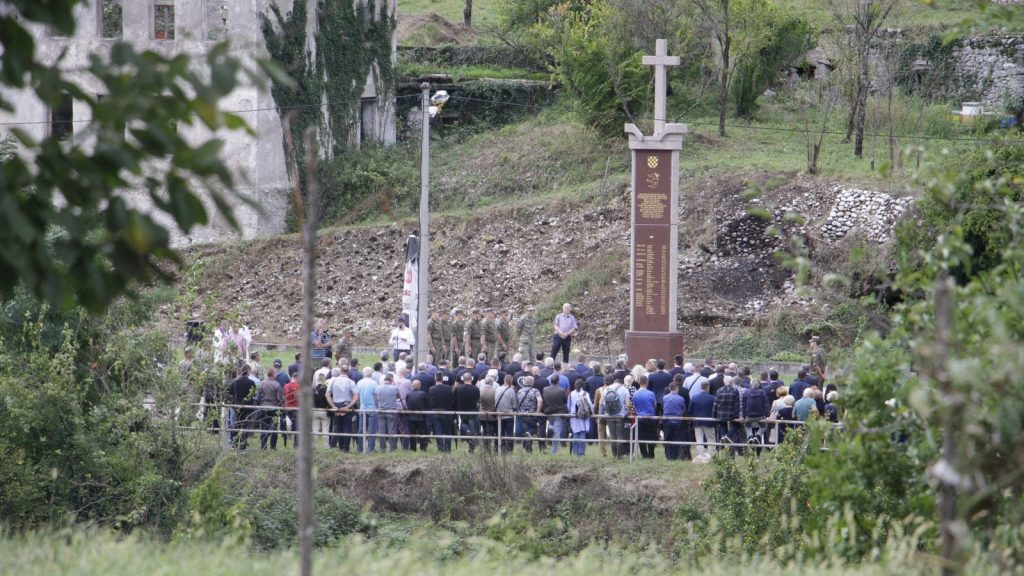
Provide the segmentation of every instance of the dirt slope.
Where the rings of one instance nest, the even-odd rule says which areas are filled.
[[[439,309],[476,306],[510,310],[517,316],[528,303],[552,312],[563,298],[577,305],[583,329],[577,341],[581,350],[597,355],[620,351],[628,321],[629,195],[623,190],[607,196],[596,194],[558,197],[484,209],[470,214],[438,215],[432,218],[431,302]],[[763,195],[753,203],[773,212],[775,226],[783,226],[780,216],[789,210],[804,215],[805,223],[785,228],[791,234],[807,234],[813,246],[835,201],[836,187],[806,176],[744,175],[692,177],[683,181],[680,205],[679,322],[693,350],[722,326],[738,326],[780,307],[800,307],[808,304],[792,296],[791,274],[771,257],[782,241],[763,233],[769,222],[749,215],[744,192],[760,185]],[[358,344],[383,346],[391,322],[399,313],[404,240],[418,225],[412,220],[324,231],[320,240],[318,315],[325,317],[333,329],[353,328]],[[256,340],[274,342],[299,341],[301,254],[296,236],[287,236],[239,244],[201,247],[191,256],[205,261],[193,315],[210,319],[220,313],[237,313],[253,327]]]

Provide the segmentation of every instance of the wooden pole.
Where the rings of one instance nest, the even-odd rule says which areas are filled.
[[[954,308],[953,299],[954,282],[952,278],[944,275],[937,283],[935,293],[935,309],[936,339],[930,371],[945,404],[942,410],[943,436],[942,457],[944,472],[937,475],[940,483],[939,502],[942,566],[942,576],[952,576],[960,573],[958,530],[958,489],[961,477],[959,455],[959,410],[963,400],[954,388],[948,367],[949,355],[952,349]]]
[[[313,502],[314,490],[312,480],[312,425],[313,403],[312,378],[313,372],[311,334],[313,330],[316,287],[317,228],[320,185],[318,164],[319,156],[315,130],[311,128],[305,132],[305,167],[307,195],[305,205],[307,209],[303,233],[303,304],[302,329],[303,341],[300,364],[299,425],[299,442],[297,452],[299,515],[300,571],[301,576],[310,576],[312,572],[312,553],[315,525]]]

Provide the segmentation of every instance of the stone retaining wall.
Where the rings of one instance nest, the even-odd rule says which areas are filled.
[[[1001,36],[997,37],[978,37],[964,40],[959,48],[954,50],[955,68],[956,74],[965,81],[965,88],[973,88],[983,102],[991,106],[1002,106],[1010,96],[1024,95],[1024,37]]]
[[[861,229],[871,240],[881,243],[886,241],[891,237],[894,226],[913,204],[913,197],[896,197],[884,192],[845,188],[836,185],[836,200],[827,219],[821,229],[821,234],[826,240],[837,241],[856,228]]]

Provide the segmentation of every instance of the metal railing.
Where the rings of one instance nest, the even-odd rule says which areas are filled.
[[[594,414],[588,418],[589,426],[606,426],[606,438],[575,438],[571,436],[555,438],[548,435],[550,419],[578,419],[574,414],[549,414],[529,412],[442,411],[313,409],[328,419],[328,432],[313,430],[313,438],[323,438],[329,448],[351,448],[351,444],[339,445],[342,439],[355,440],[357,451],[368,452],[380,442],[386,451],[388,442],[395,450],[400,442],[404,450],[417,440],[424,447],[430,440],[439,441],[439,449],[449,442],[467,441],[472,448],[479,444],[502,452],[511,451],[515,443],[522,443],[525,450],[531,451],[534,441],[542,451],[545,444],[556,442],[560,444],[583,443],[584,449],[588,445],[612,445],[614,457],[624,457],[624,453],[615,454],[615,448],[627,445],[630,460],[635,460],[641,445],[686,448],[695,447],[713,451],[718,448],[738,450],[776,448],[787,431],[805,426],[807,422],[798,420],[738,419],[728,421],[688,416],[610,416]],[[178,426],[185,429],[220,433],[225,447],[239,444],[234,435],[243,435],[242,443],[246,443],[253,434],[295,436],[298,432],[292,429],[282,429],[278,418],[296,412],[298,408],[198,402],[187,405],[200,408],[195,418],[207,422],[219,418],[217,426]],[[714,440],[661,440],[657,427],[654,439],[640,439],[640,422],[681,422],[712,429]],[[395,416],[395,432],[380,431],[377,416]],[[354,431],[342,432],[335,430],[339,411]],[[409,422],[428,424],[428,433],[414,434],[409,428]],[[610,426],[623,426],[624,439],[608,437],[611,431]],[[525,421],[537,426],[537,435],[525,435],[522,425]],[[230,410],[238,411],[235,426],[227,423]],[[735,440],[728,436],[738,429],[744,436]],[[448,418],[450,434],[444,433],[444,421],[440,418]],[[494,434],[487,434],[484,423],[493,424]],[[834,430],[842,431],[842,423],[831,423]],[[271,428],[260,428],[268,419],[273,423]],[[775,443],[767,440],[771,431],[775,432]],[[463,433],[465,424],[472,429],[469,434]],[[750,442],[751,438],[764,438],[764,441]],[[571,422],[567,422],[564,428],[571,431]],[[440,424],[440,433],[434,430],[436,423]],[[747,428],[758,428],[754,435]],[[243,422],[241,426],[237,424],[239,416]]]

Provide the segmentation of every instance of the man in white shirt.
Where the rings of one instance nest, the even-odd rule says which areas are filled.
[[[325,358],[321,362],[321,367],[317,369],[314,373],[313,378],[313,382],[316,382],[319,375],[323,374],[326,379],[330,380],[333,376],[330,366],[331,361]]]
[[[391,343],[393,358],[396,362],[402,352],[410,355],[412,347],[415,343],[415,336],[411,329],[405,323],[404,318],[399,317],[397,321],[397,327],[392,330],[389,342]]]
[[[701,373],[696,371],[694,365],[688,362],[683,366],[684,376],[683,388],[687,389],[689,393],[689,397],[692,398],[698,394],[702,393],[702,383],[708,381]]]

